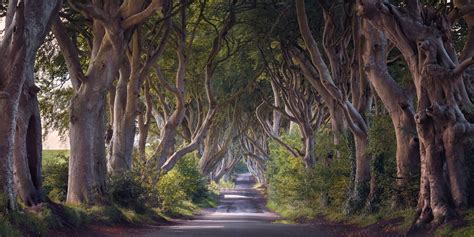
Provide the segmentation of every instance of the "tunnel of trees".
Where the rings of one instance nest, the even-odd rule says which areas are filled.
[[[69,205],[101,205],[109,203],[112,193],[123,178],[145,190],[140,194],[147,206],[163,205],[167,192],[161,192],[187,159],[198,172],[195,177],[208,183],[228,176],[244,164],[261,186],[266,188],[271,205],[283,207],[290,204],[311,209],[330,209],[345,215],[359,215],[387,209],[412,209],[412,228],[432,228],[462,217],[464,212],[474,205],[474,107],[472,100],[474,87],[474,2],[467,0],[252,0],[173,0],[3,0],[0,9],[3,26],[0,47],[0,206],[2,214],[27,206],[35,206],[52,200]],[[51,170],[43,167],[42,137],[52,130],[70,139],[70,149],[63,165],[67,170],[62,195],[51,197],[49,176]]]

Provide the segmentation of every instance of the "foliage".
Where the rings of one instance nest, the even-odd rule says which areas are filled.
[[[198,164],[198,158],[192,154],[189,154],[181,159],[172,170],[162,177],[160,179],[157,185],[160,205],[161,210],[166,213],[172,213],[175,211],[179,211],[184,206],[189,206],[190,203],[202,203],[212,197],[209,191],[206,178],[199,173]]]
[[[219,187],[220,187],[224,189],[231,189],[235,187],[235,183],[230,178],[226,179],[227,178],[221,178],[219,181]]]
[[[371,174],[374,175],[377,183],[377,187],[376,200],[371,201],[372,207],[377,208],[382,200],[391,200],[391,199],[397,191],[393,189],[396,179],[396,143],[395,132],[390,117],[387,115],[380,115],[372,118],[372,125],[369,131],[369,144],[367,150],[368,154],[371,158]],[[416,196],[416,193],[411,193],[411,196]],[[408,190],[398,190],[407,192]]]
[[[331,141],[332,137],[328,129],[322,129],[317,136],[318,144],[316,149],[317,151],[318,163],[314,169],[310,170],[306,169],[301,158],[291,156],[285,149],[274,142],[270,142],[271,158],[267,169],[268,184],[268,194],[271,208],[277,208],[277,211],[290,218],[310,218],[315,214],[318,207],[323,207],[330,206],[337,209],[344,203],[345,197],[349,183],[350,167],[350,163],[348,158],[349,150],[345,142],[337,146],[333,145]],[[299,135],[297,132],[289,134],[285,134],[281,137],[292,146],[301,147]],[[332,155],[337,148],[339,156]]]
[[[21,236],[21,233],[10,224],[9,221],[2,217],[0,217],[0,236],[6,236],[17,237]]]
[[[147,190],[140,180],[140,176],[136,173],[132,171],[129,171],[109,177],[108,187],[108,191],[111,198],[111,201],[121,207],[130,208],[139,211],[145,211],[145,202],[146,198]]]
[[[64,152],[56,152],[55,156],[50,156],[44,159],[43,164],[43,190],[46,195],[53,201],[58,202],[63,202],[66,200],[68,177],[68,156],[64,155]],[[53,152],[49,152],[50,155]]]

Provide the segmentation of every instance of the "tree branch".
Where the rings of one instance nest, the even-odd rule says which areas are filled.
[[[60,47],[66,63],[66,65],[70,74],[71,82],[75,90],[78,90],[81,85],[86,79],[86,78],[82,69],[78,55],[78,51],[74,43],[70,39],[63,24],[58,16],[53,20],[51,29]]]
[[[124,30],[129,29],[143,22],[155,12],[158,10],[163,8],[163,1],[161,0],[152,0],[152,2],[142,11],[133,15],[128,17],[121,22],[121,25]]]

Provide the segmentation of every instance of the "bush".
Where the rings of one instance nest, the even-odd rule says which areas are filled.
[[[225,189],[231,189],[235,187],[235,183],[233,182],[231,178],[226,178],[228,179],[222,178],[219,181],[219,182],[218,186]]]
[[[161,209],[166,212],[170,212],[175,208],[183,205],[187,202],[200,203],[205,201],[209,196],[209,192],[206,178],[200,174],[198,167],[198,158],[191,154],[182,158],[170,172],[160,178],[157,187]]]
[[[369,143],[367,151],[369,156],[371,156],[371,175],[375,176],[377,187],[376,193],[374,193],[374,200],[371,200],[375,208],[384,205],[390,205],[389,201],[393,200],[396,190],[394,189],[396,180],[396,142],[395,131],[391,119],[388,115],[380,115],[372,118],[372,125],[369,131]],[[416,197],[418,188],[416,187],[412,190],[400,190],[397,192],[407,192],[405,196],[412,197]]]
[[[58,153],[54,158],[48,159],[43,162],[43,190],[46,195],[52,200],[58,202],[65,202],[67,193],[68,173],[68,163],[69,157],[61,153]]]
[[[347,144],[343,138],[340,145],[333,145],[330,130],[323,128],[317,135],[317,141],[316,154],[318,161],[316,167],[310,170],[306,169],[301,158],[292,156],[287,150],[275,142],[270,142],[270,160],[267,167],[268,187],[269,206],[282,214],[288,218],[293,218],[308,217],[316,214],[318,207],[325,207],[328,205],[339,208],[344,203],[349,183],[350,170],[349,151]],[[298,133],[282,134],[282,139],[290,145],[299,149],[302,147],[300,136]],[[335,150],[338,150],[338,156],[333,155]],[[296,213],[290,210],[298,210]]]
[[[146,196],[148,191],[145,186],[141,182],[138,174],[132,171],[109,177],[108,190],[110,195],[111,201],[121,207],[130,208],[140,212],[144,211],[146,208]]]
[[[13,227],[9,222],[9,221],[5,219],[2,217],[0,217],[0,236],[7,236],[11,237],[22,236],[20,232]]]

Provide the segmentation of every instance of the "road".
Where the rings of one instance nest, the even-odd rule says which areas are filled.
[[[146,233],[142,236],[177,237],[191,236],[196,237],[265,237],[263,236],[277,237],[330,236],[329,234],[319,231],[316,227],[308,225],[294,225],[271,223],[278,219],[277,215],[269,211],[265,207],[265,200],[262,196],[253,186],[255,183],[253,178],[249,173],[238,175],[235,188],[228,190],[223,190],[220,196],[217,208],[209,209],[205,210],[201,215],[192,220],[178,222],[178,225],[162,227],[158,230]]]

